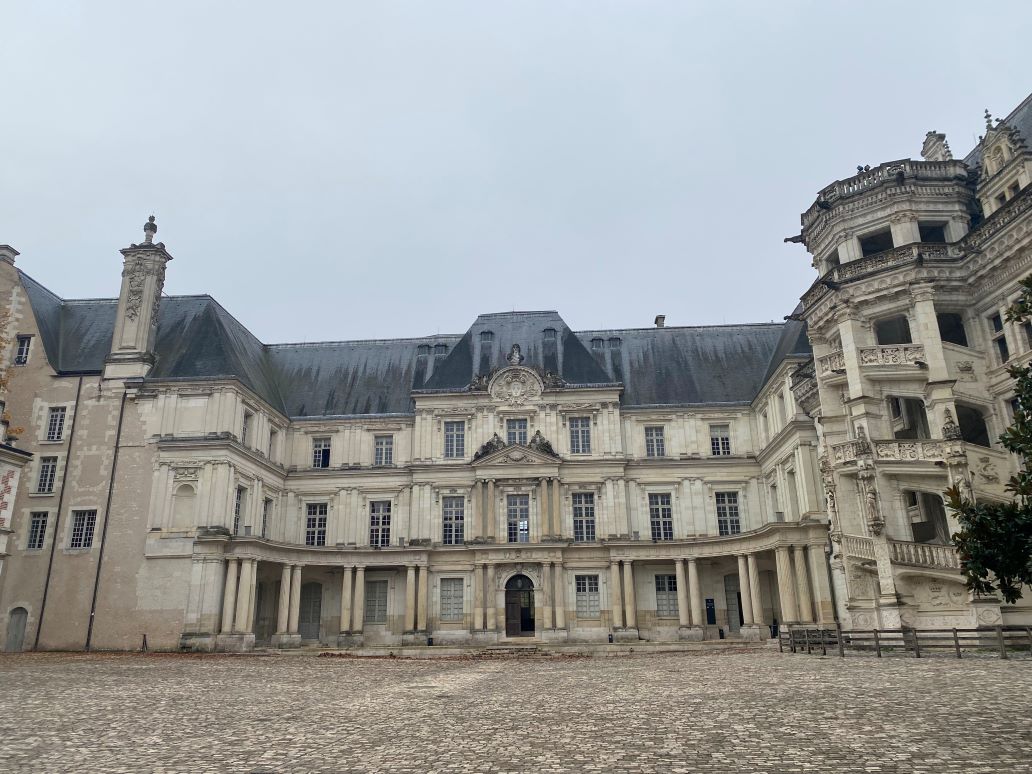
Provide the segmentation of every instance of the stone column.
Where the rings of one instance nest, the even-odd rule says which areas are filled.
[[[675,559],[675,566],[678,606],[679,626],[682,628],[688,628],[691,624],[688,591],[684,567],[684,560],[680,559]]]
[[[340,629],[341,633],[349,633],[351,629],[352,589],[353,571],[351,567],[344,567],[342,574],[341,601],[340,610]]]
[[[486,510],[487,516],[487,521],[482,536],[486,539],[495,534],[497,527],[497,512],[495,492],[495,481],[492,479],[488,481],[488,501]]]
[[[737,558],[741,602],[744,625],[754,625],[753,609],[751,587],[748,566],[748,561],[745,554],[739,554]]]
[[[558,536],[562,530],[562,516],[560,479],[557,477],[552,480],[552,515],[551,520],[553,527],[552,535]]]
[[[364,628],[365,574],[365,568],[361,566],[356,567],[354,585],[354,597],[352,617],[352,625],[351,629],[353,634],[361,634]]]
[[[299,634],[299,610],[300,600],[301,578],[302,569],[301,565],[293,565],[292,569],[291,588],[291,594],[289,616],[289,634]]]
[[[289,612],[291,577],[291,569],[289,564],[283,564],[281,570],[281,579],[278,606],[277,624],[276,631],[277,634],[286,634],[289,623]]]
[[[561,630],[565,630],[566,626],[565,617],[565,576],[562,562],[553,563],[553,569],[554,573],[553,580],[554,596],[555,628]]]
[[[698,564],[698,560],[694,557],[687,558],[688,569],[689,589],[692,614],[692,626],[701,629],[706,626],[706,622],[702,596]]]
[[[548,498],[548,481],[547,477],[541,477],[539,481],[539,493],[538,497],[541,535],[545,537],[553,535],[552,522],[552,516],[550,512],[550,506]]]
[[[633,562],[630,560],[624,560],[624,585],[625,619],[627,628],[637,628],[636,613],[636,604],[633,569]]]
[[[258,559],[253,559],[253,569],[249,591],[246,630],[249,633],[254,633],[255,626],[257,595]]]
[[[487,580],[485,597],[486,611],[486,627],[488,632],[494,632],[497,630],[496,623],[496,604],[497,602],[495,568],[495,564],[487,564]]]
[[[552,616],[553,606],[552,601],[554,593],[551,587],[552,585],[553,574],[552,563],[547,562],[541,564],[542,592],[542,615],[543,613],[542,629],[554,629],[553,617]]]
[[[912,330],[912,339],[924,347],[927,374],[929,382],[940,382],[949,378],[948,370],[938,326],[937,314],[934,304],[934,290],[931,284],[911,286],[911,296],[913,300],[914,321],[916,330]]]
[[[799,616],[799,621],[803,623],[813,623],[811,594],[807,564],[806,547],[798,544],[794,549],[794,560],[796,579],[798,588]]]
[[[251,587],[254,581],[255,559],[241,559],[239,586],[236,602],[236,615],[234,629],[237,633],[246,633],[250,631],[251,627],[248,617],[250,606]]]
[[[482,485],[480,481],[476,481],[473,486],[471,492],[471,521],[469,533],[467,539],[473,539],[484,535],[483,522],[482,493]]]
[[[778,546],[775,551],[779,593],[781,605],[782,624],[798,622],[796,599],[796,585],[788,546]]]
[[[810,545],[807,552],[810,562],[809,568],[813,585],[815,606],[817,614],[817,619],[822,627],[829,627],[835,624],[835,612],[830,587],[826,557],[823,546],[815,545]]]
[[[755,553],[748,555],[748,563],[749,585],[751,594],[754,622],[759,625],[767,625],[763,612],[762,601],[759,582],[759,575],[757,558]]]
[[[226,634],[232,632],[234,625],[234,614],[236,605],[238,566],[239,560],[235,557],[226,557],[226,573],[221,628],[221,633]]]
[[[483,566],[475,563],[473,573],[474,585],[473,616],[473,631],[482,631],[484,628],[484,580],[483,576],[484,570]]]
[[[610,603],[612,615],[612,624],[613,628],[623,628],[624,623],[623,618],[623,606],[621,590],[621,579],[619,561],[611,561],[610,574]]]
[[[419,568],[418,583],[417,622],[417,630],[421,632],[427,632],[428,604],[428,566],[423,566]]]
[[[416,565],[409,565],[407,568],[405,614],[404,631],[409,632],[415,631],[416,627]]]

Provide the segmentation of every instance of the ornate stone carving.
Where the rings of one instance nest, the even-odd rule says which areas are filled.
[[[530,440],[528,446],[532,449],[553,456],[558,456],[551,444],[547,439],[545,439],[539,429]]]
[[[925,361],[925,352],[922,345],[884,345],[880,346],[863,347],[859,349],[860,366],[878,366],[911,365]]]
[[[980,478],[987,483],[994,484],[999,484],[1000,478],[995,467],[989,457],[984,456],[978,458],[977,472]]]
[[[489,388],[491,395],[497,400],[502,401],[513,407],[523,406],[527,401],[540,397],[543,387],[541,380],[534,372],[529,369],[521,367],[511,367],[501,371],[492,378]]]
[[[560,389],[566,386],[565,381],[557,374],[546,370],[543,379],[543,384],[545,389]]]
[[[123,274],[128,277],[128,286],[126,304],[126,317],[134,322],[139,316],[143,300],[143,292],[146,279],[148,273],[147,268],[142,260],[138,260],[125,267]]]
[[[467,389],[472,392],[477,392],[486,391],[488,388],[488,381],[487,377],[481,374],[475,374]]]
[[[473,461],[505,448],[506,444],[496,432],[473,456]]]
[[[509,354],[506,359],[512,366],[519,366],[525,359],[521,352],[520,346],[517,344],[513,344]]]
[[[876,536],[881,535],[884,528],[885,522],[880,510],[880,506],[874,472],[872,468],[866,467],[858,474],[858,481],[862,496],[863,510],[868,526],[872,534]]]
[[[944,412],[945,420],[942,428],[943,434],[943,438],[947,440],[961,440],[961,430],[954,420],[952,411],[947,407]]]

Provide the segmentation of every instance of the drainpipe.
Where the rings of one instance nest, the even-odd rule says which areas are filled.
[[[107,534],[111,511],[111,506],[116,472],[120,448],[120,444],[127,394],[124,385],[117,424],[113,458],[101,535],[96,571],[93,588],[87,635],[84,648],[86,652],[90,651],[95,619],[100,577],[103,561]]]
[[[68,440],[68,449],[61,481],[61,489],[57,505],[57,510],[51,542],[51,546],[39,614],[33,646],[33,651],[38,650],[41,632],[51,578],[55,553],[59,537],[62,509],[66,488],[66,484],[77,423],[79,418],[79,413],[83,376],[79,375],[78,380],[72,420]]]

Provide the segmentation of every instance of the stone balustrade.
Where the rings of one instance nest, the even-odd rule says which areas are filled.
[[[875,560],[874,542],[871,538],[851,535],[842,535],[842,549],[845,555],[850,557],[871,560]]]
[[[872,366],[882,366],[915,365],[919,362],[926,362],[924,346],[916,344],[902,344],[900,345],[884,345],[864,347],[859,349],[859,358],[861,367]]]
[[[845,367],[843,351],[834,351],[817,359],[817,367],[821,376],[827,376],[838,370],[843,370]]]
[[[945,545],[889,540],[891,560],[895,563],[930,568],[956,570],[960,569],[960,562],[959,555],[951,545]]]
[[[945,460],[947,452],[946,442],[938,440],[878,440],[870,442],[852,441],[831,445],[832,461],[837,465],[855,461],[858,457],[869,454],[877,461],[925,461],[936,462]]]

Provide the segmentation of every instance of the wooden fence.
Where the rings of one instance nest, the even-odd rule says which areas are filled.
[[[965,651],[994,655],[1006,660],[1013,656],[1032,659],[1032,626],[1001,626],[981,628],[843,630],[839,624],[833,629],[794,627],[781,629],[778,634],[779,651],[784,652],[825,655],[832,654],[844,658],[847,650],[857,653],[872,653],[880,659],[884,655],[911,655],[917,659],[936,651],[949,651],[959,659]]]

